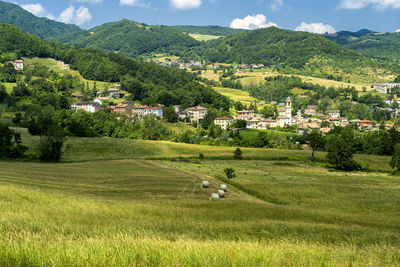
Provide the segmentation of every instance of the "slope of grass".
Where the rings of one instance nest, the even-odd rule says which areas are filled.
[[[69,265],[90,266],[152,266],[156,265],[169,266],[348,266],[352,265],[393,266],[400,264],[400,237],[399,230],[400,206],[399,179],[385,174],[370,174],[330,172],[323,168],[296,162],[236,161],[203,161],[197,163],[139,160],[112,161],[51,164],[11,162],[0,162],[0,265],[7,266],[65,266]],[[228,183],[227,198],[216,202],[208,201],[209,196],[221,182]],[[236,169],[238,177],[230,182],[222,178],[223,169],[231,166]],[[201,189],[200,184],[203,179],[211,181],[212,189]]]
[[[68,162],[95,161],[104,160],[135,159],[166,159],[182,157],[187,158],[197,158],[199,153],[203,153],[207,158],[220,159],[231,159],[236,148],[232,147],[225,147],[198,145],[160,141],[131,140],[127,139],[101,138],[85,138],[69,137],[66,143],[66,151],[61,161]],[[249,148],[242,148],[244,159],[249,160],[261,160],[272,161],[284,159],[294,161],[309,162],[311,157],[311,150],[305,150],[265,149]],[[388,172],[392,171],[389,165],[390,157],[385,156],[365,155],[354,155],[355,159],[363,165],[369,164],[371,169],[377,171]],[[24,144],[29,147],[27,154],[34,155],[38,153],[37,145],[39,141],[39,137],[30,135],[26,129],[20,128],[12,128],[16,131],[20,133]],[[316,160],[319,162],[325,162],[325,152],[316,151]]]
[[[214,91],[215,90],[219,93],[232,99],[232,100],[241,102],[244,105],[250,106],[252,103],[253,105],[256,103],[258,108],[262,109],[263,105],[259,105],[260,100],[250,96],[248,92],[236,89],[231,88],[219,87],[214,87]]]
[[[88,82],[89,86],[89,89],[93,89],[94,85],[94,81],[83,78],[81,74],[77,71],[76,70],[68,69],[60,65],[58,61],[51,58],[25,58],[25,63],[27,66],[32,65],[43,65],[49,68],[49,69],[61,74],[70,74],[74,77],[78,77],[80,81],[86,85]],[[99,81],[96,81],[96,87],[100,90],[102,90],[110,88],[113,84],[108,83]]]
[[[208,41],[218,39],[223,37],[224,36],[209,35],[203,34],[191,33],[188,35],[198,41]]]

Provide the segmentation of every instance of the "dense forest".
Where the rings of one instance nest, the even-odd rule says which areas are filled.
[[[366,56],[383,60],[387,60],[396,62],[400,62],[400,33],[381,33],[375,32],[368,30],[361,30],[357,32],[352,32],[346,31],[338,32],[334,34],[329,34],[325,35],[325,37],[343,46],[348,49],[356,51]]]
[[[49,57],[64,61],[66,63],[70,64],[72,69],[78,70],[85,79],[109,82],[121,82],[125,89],[130,93],[133,100],[141,100],[145,98],[149,98],[154,101],[165,105],[176,104],[180,104],[185,107],[202,104],[209,105],[227,110],[231,104],[227,98],[217,93],[211,88],[200,84],[194,74],[190,74],[178,69],[164,67],[151,63],[147,63],[127,58],[121,55],[113,53],[106,53],[93,49],[89,49],[75,48],[46,41],[39,38],[23,32],[15,26],[4,24],[0,24],[0,54],[2,54],[2,62],[22,57]]]
[[[280,65],[298,69],[303,67],[315,58],[325,58],[330,60],[332,64],[345,65],[350,62],[354,62],[358,64],[365,62],[366,58],[354,52],[348,50],[333,42],[328,40],[320,35],[303,32],[297,32],[270,27],[270,28],[242,32],[238,34],[221,39],[210,41],[200,47],[196,47],[183,56],[188,58],[197,56],[212,62],[259,64],[261,63],[267,66]]]
[[[171,26],[174,28],[182,32],[187,33],[200,34],[207,35],[224,36],[228,36],[236,34],[244,31],[245,30],[237,29],[233,29],[228,27],[214,26],[189,26],[183,25],[181,26]]]
[[[37,17],[15,4],[0,1],[0,23],[5,23],[14,25],[26,32],[33,34],[42,38],[49,38],[54,37],[65,34],[76,32],[80,32],[81,30],[78,26],[54,21],[46,18],[41,18]]]
[[[114,51],[130,57],[136,57],[143,54],[147,54],[155,52],[160,53],[165,53],[176,54],[180,51],[195,46],[199,45],[199,42],[187,35],[171,27],[165,26],[151,26],[134,22],[129,20],[123,20],[117,22],[107,23],[89,30],[58,37],[54,40],[67,44],[82,47],[90,47],[100,49],[104,51]]]

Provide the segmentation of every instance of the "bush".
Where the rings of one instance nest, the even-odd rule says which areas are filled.
[[[204,159],[205,158],[203,153],[199,153],[199,159]]]
[[[225,173],[228,179],[232,179],[236,177],[235,170],[232,168],[226,168],[225,170],[224,168],[224,173]]]
[[[400,171],[400,144],[397,144],[395,147],[394,152],[392,158],[390,162],[390,166],[397,171]]]
[[[22,157],[25,152],[27,149],[27,147],[22,145],[20,134],[10,130],[8,126],[0,123],[0,158],[17,158]]]
[[[243,159],[242,154],[242,152],[240,148],[237,148],[234,152],[234,159],[239,160]]]
[[[353,156],[352,147],[339,135],[330,135],[327,139],[327,143],[326,150],[328,151],[327,156],[328,163],[334,166],[336,169],[348,171],[352,171],[361,170],[362,168],[360,164],[353,160]]]
[[[41,161],[56,162],[60,160],[63,153],[63,147],[66,140],[65,133],[63,129],[56,126],[52,126],[48,131],[46,135],[41,136],[39,147],[39,158]]]

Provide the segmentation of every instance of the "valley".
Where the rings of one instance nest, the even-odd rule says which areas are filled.
[[[40,0],[35,3],[16,4],[0,1],[0,266],[399,266],[400,262],[400,71],[398,64],[398,33],[384,33],[367,30],[338,32],[331,25],[300,23],[314,30],[299,28],[288,30],[275,22],[274,14],[284,15],[288,1],[271,1],[268,19],[262,14],[233,19],[229,27],[161,24],[172,17],[207,25],[223,1],[200,1],[197,6],[176,6],[179,1],[166,1],[170,5],[159,8],[155,2],[121,1],[105,12],[111,1],[71,1],[58,16],[50,5],[42,6]],[[149,14],[157,14],[156,25],[138,22]],[[239,4],[232,0],[217,17],[223,21],[223,14]],[[91,19],[102,10],[106,21],[91,24]],[[201,21],[201,11],[210,7],[206,20]],[[244,11],[251,6],[250,2],[240,6]],[[344,13],[341,5],[334,13]],[[372,9],[386,12],[373,4]]]

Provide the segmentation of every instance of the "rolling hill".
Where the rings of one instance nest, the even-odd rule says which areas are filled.
[[[40,18],[34,15],[15,4],[0,1],[0,23],[12,24],[18,27],[24,31],[33,34],[42,38],[49,38],[54,37],[65,34],[76,32],[80,32],[81,30],[78,26],[54,21],[46,18]]]
[[[82,47],[88,47],[97,48],[106,51],[110,51],[117,52],[130,57],[136,57],[140,55],[156,52],[176,54],[180,50],[199,45],[199,42],[178,30],[167,26],[151,26],[134,22],[129,20],[123,20],[117,22],[107,23],[93,28],[87,31],[83,31],[78,33],[74,33],[58,37],[54,40],[67,44]]]
[[[347,48],[358,52],[366,56],[379,59],[393,61],[397,62],[400,61],[400,33],[384,33],[376,32],[364,29],[357,32],[342,31],[332,34],[325,35],[325,37]]]
[[[236,34],[244,31],[245,30],[237,29],[233,29],[228,27],[214,26],[195,26],[183,25],[181,26],[172,26],[172,28],[174,28],[182,32],[190,34],[212,35],[215,36],[228,36]]]
[[[124,56],[113,53],[106,53],[93,49],[84,49],[53,43],[23,32],[15,26],[0,23],[0,54],[14,53],[18,57],[29,57],[52,58],[63,61],[71,66],[71,69],[76,70],[86,79],[107,82],[120,82],[131,95],[134,100],[141,100],[148,97],[157,103],[161,103],[165,105],[180,104],[186,107],[195,105],[204,104],[214,105],[218,108],[229,109],[230,101],[210,88],[203,85],[197,81],[196,76],[178,69],[169,68],[128,58]]]

